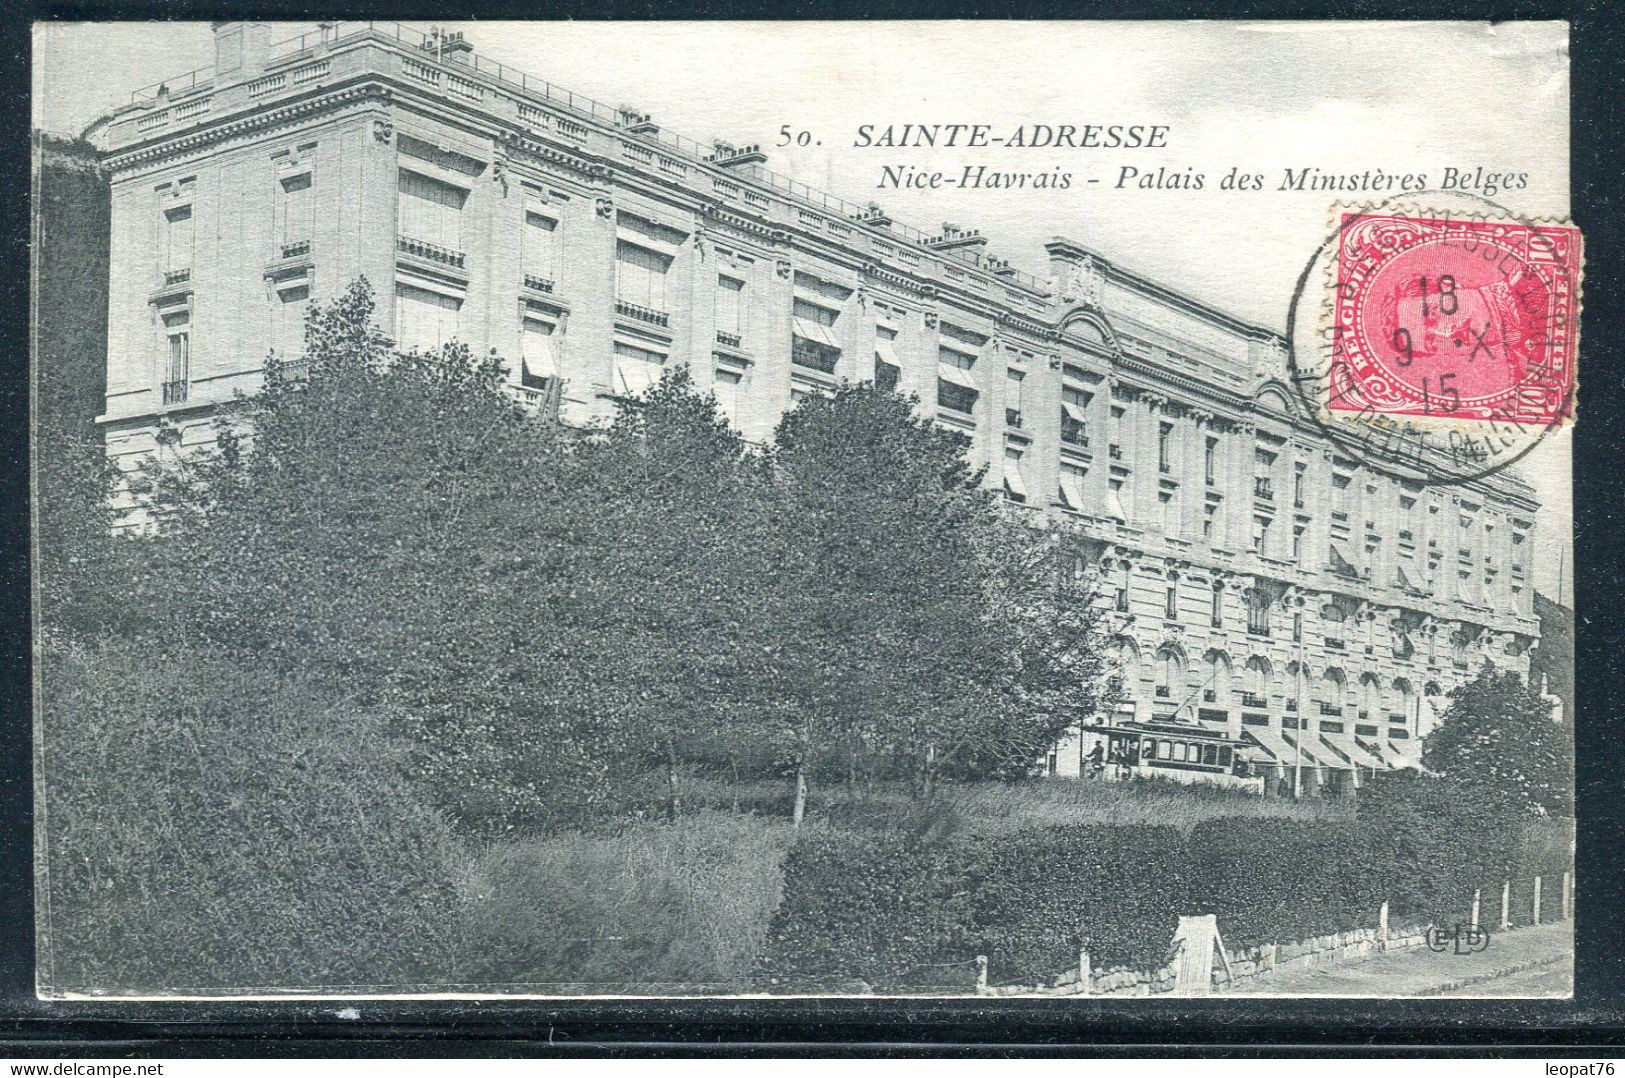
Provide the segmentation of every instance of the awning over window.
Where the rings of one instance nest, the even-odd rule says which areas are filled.
[[[1064,414],[1070,419],[1080,424],[1085,424],[1087,421],[1087,415],[1084,409],[1074,403],[1068,402],[1062,402],[1061,406]]]
[[[653,387],[658,380],[662,369],[660,365],[632,357],[616,356],[614,363],[617,385],[621,394],[628,397],[637,397]]]
[[[1012,494],[1024,499],[1027,497],[1027,490],[1017,461],[1007,459],[1004,464],[1004,472],[1003,476],[1006,489]]]
[[[883,339],[877,339],[875,347],[875,357],[877,361],[891,365],[900,369],[902,365],[891,340]]]
[[[1252,754],[1257,762],[1281,764],[1291,766],[1295,761],[1295,751],[1274,728],[1262,726],[1254,727],[1244,726],[1242,730],[1243,739],[1251,743],[1255,750]],[[1266,758],[1260,759],[1261,754]]]
[[[1289,756],[1284,762],[1290,764],[1301,763],[1305,765],[1318,765],[1347,768],[1340,761],[1322,759],[1332,754],[1321,749],[1322,756],[1317,756],[1314,750],[1315,746],[1313,736],[1305,737],[1298,731],[1282,731],[1282,736],[1288,747]]]
[[[1417,594],[1425,594],[1425,590],[1406,568],[1404,563],[1396,565],[1396,582],[1402,588]]]
[[[793,331],[795,335],[830,348],[839,350],[839,342],[829,327],[807,318],[795,317],[793,321]]]
[[[1063,501],[1067,507],[1076,510],[1083,510],[1082,476],[1069,468],[1062,468],[1059,479],[1059,490]]]
[[[645,232],[623,226],[617,228],[617,239],[629,245],[653,252],[669,260],[675,259],[680,250],[679,245],[651,235]]]
[[[1122,522],[1127,522],[1127,515],[1120,497],[1120,491],[1116,488],[1108,485],[1106,504],[1106,515]]]
[[[1328,555],[1328,566],[1332,571],[1346,576],[1357,577],[1359,572],[1346,544],[1334,540],[1330,545]]]
[[[949,363],[939,362],[939,376],[942,380],[972,391],[979,391],[979,387],[969,371]]]
[[[552,327],[532,321],[527,321],[522,332],[522,344],[524,372],[532,378],[554,378],[559,375],[553,347]]]
[[[1360,747],[1355,738],[1347,733],[1339,734],[1322,732],[1318,738],[1342,764],[1351,765],[1356,764],[1363,767],[1381,770],[1386,769],[1386,765],[1381,758]]]
[[[1423,770],[1420,758],[1421,750],[1419,742],[1407,741],[1398,742],[1390,740],[1387,744],[1391,755],[1391,760],[1393,768],[1405,768],[1417,770]]]

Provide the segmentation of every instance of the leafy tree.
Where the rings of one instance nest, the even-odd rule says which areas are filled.
[[[1483,804],[1507,813],[1541,812],[1566,816],[1572,812],[1572,778],[1566,729],[1553,721],[1549,704],[1516,672],[1496,670],[1487,662],[1473,679],[1454,687],[1440,722],[1424,742],[1423,765]]]
[[[608,674],[605,690],[666,773],[668,815],[680,814],[679,768],[700,749],[735,739],[741,716],[733,706],[745,626],[742,609],[751,599],[753,564],[746,536],[760,517],[760,479],[746,463],[744,442],[718,413],[714,398],[695,393],[687,367],[673,367],[639,400],[627,403],[604,437],[580,448],[571,466],[594,477],[597,495],[577,528],[580,574],[571,584],[602,612],[592,642],[594,662]]]
[[[134,584],[139,604],[154,615],[156,646],[176,650],[203,643],[230,648],[273,670],[310,679],[333,699],[389,713],[414,747],[413,771],[466,826],[497,827],[588,819],[609,802],[611,766],[625,739],[625,725],[601,692],[603,673],[578,661],[596,612],[569,589],[580,561],[573,533],[590,498],[556,430],[532,421],[504,394],[500,359],[475,360],[463,345],[401,355],[374,325],[372,292],[362,281],[309,317],[304,355],[294,362],[271,356],[263,391],[242,401],[222,420],[217,448],[156,465],[154,498],[164,520]]]
[[[1006,518],[964,454],[964,440],[918,414],[916,401],[866,384],[842,387],[829,397],[809,397],[782,419],[769,457],[778,509],[767,545],[773,592],[760,605],[778,690],[786,699],[776,731],[782,753],[796,778],[798,807],[821,743],[842,747],[849,779],[889,761],[910,777],[919,796],[929,796],[942,770],[1024,773],[1060,731],[1094,708],[1101,669],[1088,589],[1060,571],[1059,544],[1037,528]]]

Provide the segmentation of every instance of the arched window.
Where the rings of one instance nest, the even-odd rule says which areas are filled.
[[[1375,676],[1367,675],[1361,679],[1361,690],[1360,719],[1370,719],[1378,717],[1380,706],[1380,688]]]
[[[1170,648],[1165,647],[1158,650],[1154,658],[1154,693],[1157,698],[1173,698],[1176,687],[1182,682],[1182,665],[1177,652]]]

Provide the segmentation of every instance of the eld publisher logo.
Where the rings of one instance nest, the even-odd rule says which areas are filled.
[[[1491,933],[1481,925],[1457,923],[1453,928],[1430,927],[1425,934],[1425,941],[1428,948],[1437,953],[1452,951],[1458,955],[1472,954],[1487,950]]]

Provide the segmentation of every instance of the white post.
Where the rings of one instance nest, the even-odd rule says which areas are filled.
[[[975,960],[977,969],[976,990],[977,996],[986,994],[988,986],[988,958],[984,955],[977,955]]]
[[[1501,910],[1498,928],[1503,931],[1507,930],[1511,927],[1510,916],[1510,880],[1504,880],[1501,899]]]
[[[1477,927],[1480,921],[1481,903],[1481,889],[1474,889],[1470,920],[1470,925]]]
[[[1378,943],[1380,950],[1386,950],[1389,937],[1389,900],[1384,900],[1379,908]]]
[[[1079,978],[1083,993],[1087,994],[1092,992],[1092,967],[1089,953],[1086,948],[1080,949],[1079,958]]]
[[[1542,877],[1537,874],[1534,879],[1532,906],[1532,924],[1539,926],[1541,919]]]
[[[1572,913],[1572,878],[1570,872],[1564,871],[1562,879],[1562,901],[1561,908],[1563,920],[1570,920]]]

